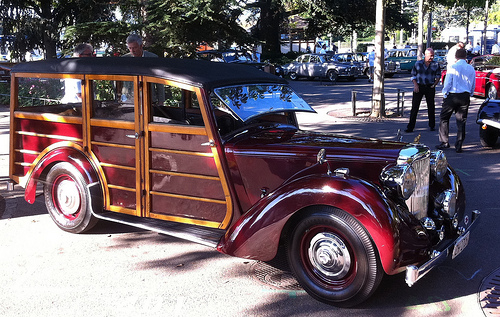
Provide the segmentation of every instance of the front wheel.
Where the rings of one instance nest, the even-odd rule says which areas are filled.
[[[338,79],[338,75],[337,71],[333,70],[329,70],[327,74],[327,76],[328,80],[332,82],[336,82]]]
[[[97,223],[97,219],[92,215],[92,210],[90,193],[86,182],[81,173],[70,163],[63,162],[53,166],[48,173],[44,187],[45,204],[51,217],[58,227],[65,231],[75,233],[81,233],[90,229]]]
[[[323,207],[312,211],[297,223],[287,244],[287,252],[290,268],[300,284],[312,297],[329,304],[341,307],[349,307],[359,304],[371,296],[378,286],[383,276],[383,272],[374,246],[368,234],[358,221],[344,211],[330,207]]]
[[[479,128],[479,130],[480,142],[483,147],[493,147],[496,143],[498,138],[499,132],[497,129],[488,126],[485,130],[481,125]]]
[[[295,80],[294,81],[298,79],[297,73],[295,72],[291,72],[289,73],[289,77],[291,80]]]
[[[487,98],[495,100],[495,99],[499,99],[497,97],[498,91],[497,93],[497,88],[492,84],[494,83],[491,83],[488,85]]]

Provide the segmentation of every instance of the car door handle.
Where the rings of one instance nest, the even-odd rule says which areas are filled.
[[[132,135],[130,134],[126,135],[127,138],[138,139],[139,137],[139,133],[136,132],[136,133]]]
[[[200,144],[203,146],[208,146],[213,147],[215,146],[215,142],[212,140],[208,140],[210,141]]]

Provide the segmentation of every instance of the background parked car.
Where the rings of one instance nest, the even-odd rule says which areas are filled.
[[[470,64],[474,67],[476,76],[475,83],[474,96],[481,97],[485,97],[489,99],[499,99],[498,92],[500,88],[500,56],[490,55],[483,55],[472,58]],[[441,76],[443,84],[445,79],[447,71],[448,70],[444,69]]]
[[[245,64],[253,66],[266,72],[274,74],[281,77],[283,76],[283,71],[281,66],[274,65],[266,62],[257,61],[252,58],[251,54],[245,51],[232,49],[223,51],[215,50],[208,50],[200,51],[196,53],[197,59],[207,60],[215,62],[236,63],[241,64]]]
[[[475,96],[486,97],[490,99],[498,99],[498,92],[500,88],[500,82],[499,84],[500,74],[500,56],[490,55],[481,55],[473,58],[470,63],[474,68],[476,72],[476,82],[474,94]]]
[[[394,76],[398,71],[398,65],[395,61],[390,61],[386,59],[384,63],[384,77],[390,78]],[[364,52],[360,53],[356,53],[357,58],[358,60],[362,65],[361,73],[367,77],[369,77],[369,75],[368,52]]]
[[[358,67],[350,63],[345,63],[339,62],[332,58],[331,56],[323,54],[305,54],[300,56],[293,62],[284,66],[284,73],[289,76],[291,80],[296,80],[301,77],[310,78],[320,77],[321,78],[326,78],[331,81],[334,82],[342,78],[353,82],[359,76],[360,72]]]
[[[397,63],[400,70],[405,71],[411,71],[417,60],[417,49],[409,48],[403,49],[391,49],[387,51],[387,55],[386,57],[388,61],[392,61]],[[443,55],[435,53],[434,61],[436,61],[440,64],[441,68],[445,68],[446,64],[446,56],[441,56]]]

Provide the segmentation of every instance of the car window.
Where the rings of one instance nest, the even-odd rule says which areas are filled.
[[[171,124],[203,126],[204,124],[197,96],[195,92],[186,90],[178,87],[168,85],[153,83],[149,83],[150,102],[152,116],[150,122]]]
[[[80,79],[72,78],[31,78],[18,78],[19,87],[18,98],[18,106],[19,110],[24,110],[32,112],[45,113],[50,113],[69,116],[81,116],[81,109],[82,105],[81,94],[81,83]]]
[[[93,100],[92,105],[93,117],[102,119],[117,120],[134,121],[134,83],[130,81],[100,80],[92,80],[91,83]]]

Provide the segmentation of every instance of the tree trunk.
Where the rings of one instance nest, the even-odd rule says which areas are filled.
[[[489,0],[486,0],[485,6],[485,10],[484,29],[483,38],[482,55],[487,54],[486,49],[487,48],[486,45],[487,35],[486,37],[488,21],[488,16]]]
[[[262,41],[262,59],[271,59],[279,57],[281,53],[280,36],[280,3],[275,0],[260,0],[261,7],[260,26],[259,34]]]
[[[385,59],[384,40],[385,34],[384,30],[385,26],[385,0],[377,0],[376,7],[375,50],[376,56],[374,66],[373,98],[371,116],[378,117],[384,117],[385,115],[384,81],[384,71]]]
[[[421,60],[423,57],[423,8],[423,4],[424,0],[419,0],[418,19],[418,43],[417,60]]]

